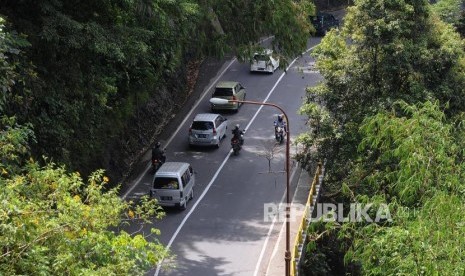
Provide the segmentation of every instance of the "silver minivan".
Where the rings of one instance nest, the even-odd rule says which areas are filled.
[[[189,163],[179,162],[165,162],[154,175],[150,196],[156,199],[161,206],[179,207],[181,209],[186,209],[187,205],[187,201],[193,198],[193,187],[195,184],[195,177],[193,169]]]
[[[194,119],[189,129],[188,139],[189,145],[202,146],[214,146],[219,148],[222,139],[226,136],[227,125],[227,119],[219,114],[205,113],[201,114],[197,114]]]

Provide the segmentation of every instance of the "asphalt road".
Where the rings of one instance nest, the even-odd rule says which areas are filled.
[[[167,161],[178,161],[191,163],[196,173],[196,185],[194,189],[194,200],[190,201],[186,210],[167,209],[167,215],[163,220],[154,222],[154,227],[161,230],[161,235],[157,238],[176,255],[176,268],[169,270],[155,268],[146,275],[264,275],[271,255],[270,248],[277,232],[269,228],[281,229],[281,222],[274,225],[269,221],[264,221],[264,205],[270,203],[278,204],[284,200],[285,186],[285,144],[281,145],[271,165],[273,173],[269,173],[268,162],[260,153],[270,149],[274,143],[274,135],[273,122],[280,111],[272,107],[262,107],[254,105],[243,105],[237,113],[228,113],[224,114],[228,121],[228,135],[219,148],[189,148],[187,141],[188,129],[192,120],[197,113],[210,113],[209,99],[212,91],[206,89],[198,103],[188,115],[171,138],[165,141],[167,149]],[[307,52],[296,60],[285,74],[281,69],[272,74],[250,74],[248,64],[242,64],[235,61],[227,62],[212,81],[211,86],[219,80],[231,80],[241,82],[247,89],[247,100],[268,102],[277,104],[285,110],[289,118],[291,141],[300,133],[307,131],[305,117],[298,115],[297,111],[304,100],[306,86],[315,86],[322,76],[311,70],[313,60]],[[236,156],[232,155],[229,141],[231,137],[230,131],[237,122],[243,128],[247,128],[243,150]],[[136,198],[148,193],[153,176],[146,171],[133,185],[126,195],[126,199]],[[318,43],[321,38],[311,38],[308,43],[308,50]],[[139,230],[137,225],[130,225],[129,231]],[[292,179],[291,195],[295,187],[296,179]],[[149,235],[149,228],[143,228],[142,232]],[[291,151],[295,152],[296,148],[291,145]]]

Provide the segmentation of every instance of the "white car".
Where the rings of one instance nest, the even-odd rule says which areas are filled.
[[[252,72],[264,72],[273,73],[279,66],[279,58],[273,55],[273,50],[269,49],[266,49],[261,52],[257,53],[255,53],[251,61],[251,65],[250,70]]]

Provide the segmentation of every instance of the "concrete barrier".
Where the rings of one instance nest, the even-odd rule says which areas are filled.
[[[290,275],[294,276],[299,274],[299,267],[302,260],[307,232],[306,232],[308,225],[309,221],[308,217],[311,216],[313,209],[315,196],[318,196],[319,192],[323,179],[324,172],[324,168],[323,163],[319,162],[311,185],[307,201],[305,206],[305,210],[296,235],[293,247],[293,250],[291,250],[291,271]]]

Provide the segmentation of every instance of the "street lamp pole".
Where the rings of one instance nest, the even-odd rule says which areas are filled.
[[[210,101],[213,104],[218,105],[222,105],[230,103],[241,103],[259,105],[271,106],[279,109],[284,116],[287,123],[286,132],[287,139],[286,140],[286,223],[286,240],[285,263],[285,275],[290,276],[290,263],[291,259],[290,244],[290,181],[290,130],[288,117],[284,110],[279,106],[272,103],[251,101],[239,100],[230,100],[218,98],[211,98]]]

